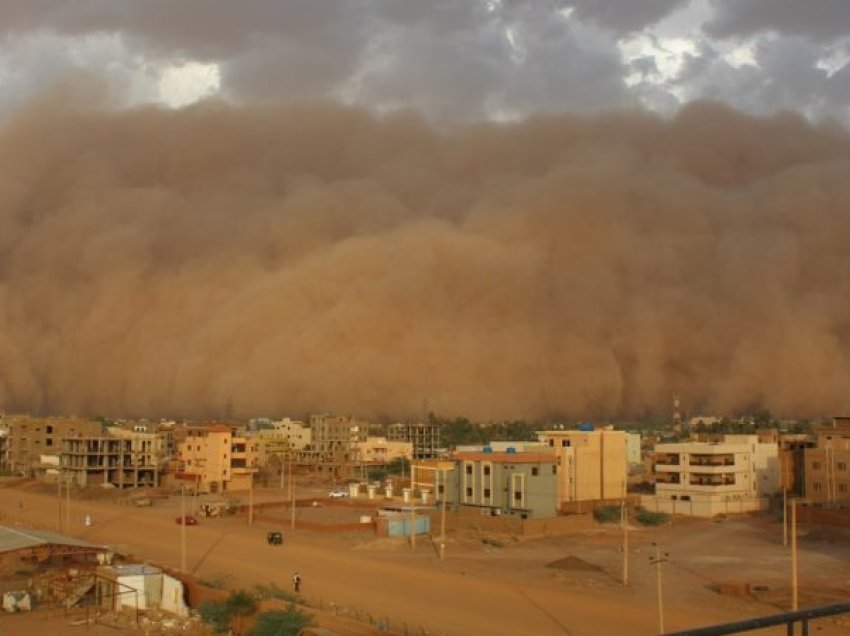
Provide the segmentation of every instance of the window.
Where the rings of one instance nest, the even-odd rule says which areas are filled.
[[[445,490],[445,488],[443,484],[440,484],[438,487],[438,492],[439,494],[443,494]]]
[[[815,470],[820,470],[821,466],[820,462],[813,462],[812,465],[812,469]]]
[[[514,494],[514,500],[518,502],[521,502],[522,498],[522,492],[520,491],[515,491]]]
[[[485,465],[484,467],[483,465],[483,473],[485,476],[489,476],[491,473],[491,468],[489,465]]]
[[[53,446],[53,440],[52,438],[48,438],[44,441],[46,442],[46,446]]]
[[[487,488],[486,487],[483,491],[483,494],[484,498],[489,500],[491,496],[491,489]]]
[[[845,471],[847,470],[847,466],[846,462],[838,462],[837,465],[837,469],[841,471]]]
[[[557,466],[553,464],[552,467],[552,474],[557,474]]]
[[[539,467],[535,466],[531,468],[531,472],[532,476],[538,476],[539,472]]]
[[[549,438],[548,443],[550,447],[554,447],[554,439],[550,439]]]
[[[53,427],[52,425],[48,425],[47,427],[46,425],[46,433],[48,434],[52,434],[53,432]]]
[[[467,487],[466,490],[466,496],[468,497],[472,497],[473,491],[472,487]]]
[[[848,487],[847,489],[847,484],[845,484],[841,483],[843,484],[838,484],[838,491],[842,493],[847,493]]]
[[[568,440],[562,440],[562,447],[570,447],[570,441]]]
[[[820,482],[813,482],[813,490],[816,492],[821,492],[822,488],[822,486]]]
[[[471,464],[467,464],[465,467],[465,471],[467,475],[472,475],[473,469]]]

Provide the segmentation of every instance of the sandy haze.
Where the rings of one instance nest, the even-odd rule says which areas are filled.
[[[180,111],[145,109],[117,112],[68,106],[56,98],[32,105],[0,129],[0,408],[38,412],[208,416],[220,414],[230,400],[235,415],[285,414],[328,409],[375,417],[420,416],[425,406],[442,414],[487,418],[636,415],[667,411],[674,391],[691,411],[734,412],[763,406],[786,415],[826,414],[847,408],[850,371],[850,135],[836,125],[811,126],[793,114],[760,120],[711,104],[693,104],[671,121],[636,112],[589,117],[544,116],[520,123],[436,130],[411,113],[382,117],[325,103],[282,108],[237,108],[211,102]]]

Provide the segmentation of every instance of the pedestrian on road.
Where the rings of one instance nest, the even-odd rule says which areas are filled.
[[[293,577],[293,581],[294,589],[296,593],[300,592],[301,581],[301,577],[299,573],[296,570]]]

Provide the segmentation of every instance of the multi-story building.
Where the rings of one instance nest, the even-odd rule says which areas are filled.
[[[393,460],[402,458],[408,460],[412,459],[413,449],[411,442],[395,441],[388,440],[384,437],[369,437],[364,441],[356,443],[356,454],[360,462],[375,465],[379,465],[386,464]]]
[[[817,440],[815,448],[804,448],[804,488],[806,501],[829,504],[850,502],[850,417],[835,417],[832,426],[823,427],[816,429]]]
[[[767,497],[779,491],[781,482],[778,448],[777,443],[759,443],[757,435],[727,435],[723,442],[695,442],[664,444],[657,445],[654,452],[655,495],[642,497],[642,504],[652,510],[708,517],[719,514],[743,512],[764,509],[767,505]]]
[[[250,490],[252,477],[258,466],[259,444],[258,438],[239,436],[231,426],[214,424],[201,427],[187,427],[184,438],[178,444],[178,456],[177,479],[192,483],[199,492],[213,493]]]
[[[432,422],[421,422],[419,423],[394,423],[388,427],[387,439],[391,441],[407,442],[412,444],[413,452],[413,459],[417,461],[433,459],[439,457],[440,447],[440,425]]]
[[[554,430],[537,432],[539,441],[553,449],[560,462],[559,485],[559,498],[561,509],[566,510],[572,509],[579,502],[620,500],[625,496],[628,472],[627,457],[627,437],[625,432],[606,428],[598,430]]]
[[[60,470],[62,475],[78,487],[84,487],[92,485],[110,486],[122,488],[155,487],[159,485],[161,462],[160,456],[154,449],[156,445],[156,440],[142,440],[130,437],[110,437],[84,437],[63,439],[60,460]]]
[[[0,474],[5,474],[10,472],[9,459],[9,429],[4,426],[2,420],[2,414],[0,414]]]
[[[103,435],[103,424],[99,421],[71,417],[67,418],[61,417],[35,418],[25,415],[6,415],[3,419],[8,430],[7,451],[7,470],[23,476],[36,476],[43,472],[42,458],[46,456],[54,456],[58,458],[62,449],[62,440],[85,437],[97,437]]]
[[[558,458],[554,452],[494,452],[487,446],[480,451],[467,451],[454,453],[455,469],[450,471],[435,471],[431,478],[436,485],[436,500],[464,507],[478,508],[491,515],[513,515],[525,518],[556,516],[558,509]]]

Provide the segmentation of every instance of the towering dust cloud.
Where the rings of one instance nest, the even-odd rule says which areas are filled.
[[[671,121],[640,113],[539,118],[513,125],[479,125],[439,132],[408,113],[381,118],[328,104],[270,109],[240,109],[212,103],[180,111],[145,109],[115,113],[33,106],[0,131],[0,408],[46,412],[208,416],[219,413],[230,400],[236,415],[286,414],[325,409],[388,417],[420,416],[423,402],[441,414],[488,418],[636,415],[667,410],[673,392],[694,410],[728,413],[763,406],[788,415],[826,414],[849,407],[850,390],[850,136],[837,126],[811,126],[792,114],[759,120],[712,104],[693,104]]]

